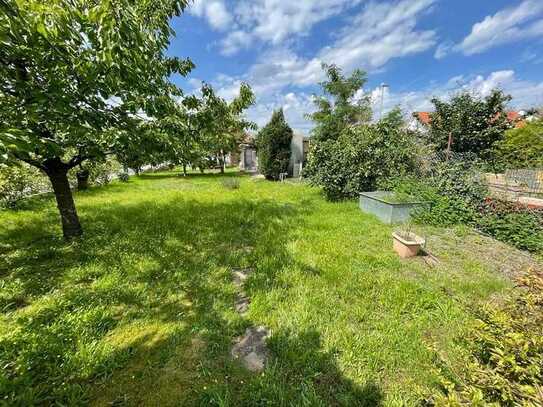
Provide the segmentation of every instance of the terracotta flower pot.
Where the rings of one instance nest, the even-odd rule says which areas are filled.
[[[420,237],[413,233],[402,233],[396,232],[392,234],[393,240],[393,248],[401,258],[409,258],[417,256],[421,251],[425,244],[425,239]]]

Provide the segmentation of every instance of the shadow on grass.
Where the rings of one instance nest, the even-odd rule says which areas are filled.
[[[143,173],[138,176],[134,176],[135,179],[147,180],[170,179],[185,179],[189,180],[206,179],[210,180],[213,179],[227,177],[236,177],[247,176],[247,173],[235,170],[229,170],[224,173],[220,173],[220,171],[216,170],[214,171],[209,171],[204,173],[194,172],[190,172],[184,175],[182,171],[172,172],[159,172],[155,173],[151,172]]]
[[[239,267],[255,267],[252,291],[268,291],[277,284],[277,271],[296,263],[287,250],[290,234],[303,215],[312,210],[310,204],[288,205],[266,199],[210,202],[191,200],[161,201],[158,196],[156,201],[142,201],[96,207],[81,204],[81,215],[86,228],[85,240],[68,245],[51,236],[51,227],[57,220],[48,216],[39,222],[24,223],[2,234],[0,273],[4,290],[0,300],[6,322],[4,328],[14,334],[0,338],[0,365],[5,366],[0,383],[0,395],[10,403],[23,405],[56,403],[69,405],[85,403],[127,405],[309,405],[378,405],[383,396],[372,382],[361,389],[345,378],[337,367],[334,352],[324,352],[318,332],[274,332],[270,342],[270,365],[262,375],[251,375],[230,359],[231,342],[252,323],[241,318],[233,310],[236,294],[231,279],[231,269]]]
[[[271,355],[269,367],[260,375],[247,377],[239,383],[234,376],[230,382],[212,386],[203,395],[202,404],[219,404],[219,400],[228,400],[230,405],[241,405],[245,406],[264,405],[297,406],[303,405],[312,406],[381,406],[384,397],[382,391],[374,382],[370,381],[360,387],[342,375],[336,361],[336,351],[324,351],[319,332],[312,330],[298,332],[287,330],[277,332],[268,340]]]

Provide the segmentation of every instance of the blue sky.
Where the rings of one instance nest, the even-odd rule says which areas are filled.
[[[369,79],[362,92],[373,94],[375,115],[379,116],[380,96],[379,85],[384,82],[391,86],[384,95],[385,111],[398,104],[406,113],[430,109],[429,99],[434,96],[445,97],[460,89],[469,89],[484,96],[497,85],[513,96],[510,108],[521,109],[543,105],[543,0],[405,0],[387,1],[349,0],[196,0],[182,16],[173,20],[172,26],[178,35],[172,40],[169,52],[173,55],[192,58],[197,67],[186,79],[176,79],[187,93],[195,92],[203,81],[211,83],[223,97],[230,99],[235,95],[242,81],[248,82],[255,91],[258,103],[246,114],[260,126],[266,123],[274,109],[283,107],[291,127],[306,134],[313,126],[303,116],[313,110],[312,95],[320,90],[317,85],[323,78],[320,62],[336,63],[348,73],[357,67],[366,70]]]

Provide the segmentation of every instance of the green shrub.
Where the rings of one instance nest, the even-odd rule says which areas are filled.
[[[285,120],[282,108],[281,109],[274,112],[269,123],[259,132],[256,138],[256,144],[258,151],[258,164],[260,173],[270,180],[278,180],[281,173],[287,173],[291,152],[291,144],[293,132]]]
[[[452,163],[436,165],[433,176],[420,178],[410,177],[395,179],[387,183],[387,187],[400,194],[407,194],[414,197],[418,200],[428,202],[427,206],[415,212],[414,218],[417,222],[437,226],[449,226],[459,224],[469,225],[494,238],[523,250],[543,253],[543,210],[530,209],[524,205],[486,198],[486,187],[476,174],[476,171],[466,166]],[[438,168],[444,165],[451,167],[448,169]]]
[[[99,163],[95,163],[90,170],[90,179],[93,184],[100,185],[106,185],[110,183],[113,178],[113,174],[117,173],[121,169],[121,165],[115,160],[108,159],[107,161]]]
[[[441,375],[443,384],[441,394],[434,395],[427,400],[427,404],[441,406],[484,406],[488,405],[513,406],[543,406],[543,280],[540,274],[532,273],[518,280],[522,287],[505,304],[498,306],[493,303],[473,309],[478,321],[467,337],[463,339],[472,351],[470,363],[466,365],[460,375],[451,375],[452,370],[446,360],[442,361]]]
[[[527,123],[524,127],[510,130],[505,133],[505,138],[496,145],[496,154],[502,163],[508,168],[518,169],[527,168],[543,168],[543,120],[539,120],[531,123]]]
[[[448,160],[439,160],[434,158],[430,160],[429,172],[422,177],[413,176],[394,178],[383,186],[398,193],[408,194],[420,201],[428,202],[427,206],[415,213],[415,219],[419,222],[439,226],[449,226],[457,224],[466,224],[475,225],[479,217],[478,209],[488,194],[488,190],[480,176],[476,162],[466,158],[460,158]]]
[[[475,156],[470,154],[457,156],[448,160],[434,160],[433,164],[431,168],[430,183],[435,186],[440,194],[461,199],[470,205],[475,206],[479,205],[488,195],[488,188],[481,175],[479,162]]]
[[[307,172],[313,184],[321,186],[327,199],[332,200],[338,200],[357,197],[360,192],[375,190],[377,186],[392,178],[401,177],[416,171],[417,146],[414,134],[400,126],[382,120],[377,124],[355,126],[344,131],[337,140],[328,140],[320,142],[313,146],[310,154]]]
[[[0,207],[14,208],[19,200],[27,196],[48,190],[49,184],[45,176],[36,169],[27,165],[12,165],[10,166],[0,165]]]
[[[440,192],[438,188],[429,183],[413,181],[409,184],[405,184],[399,189],[409,193],[410,196],[416,197],[417,200],[427,202],[427,205],[416,211],[414,215],[415,220],[421,223],[437,226],[448,226],[460,224],[472,224],[477,217],[477,211],[463,199],[454,195],[446,195]]]
[[[483,232],[488,234],[501,241],[506,242],[520,249],[527,250],[533,252],[543,252],[543,210],[530,209],[523,205],[509,202],[487,199],[481,207],[481,216],[478,222],[478,228]]]

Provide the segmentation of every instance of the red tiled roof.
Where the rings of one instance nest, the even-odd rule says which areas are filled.
[[[522,127],[526,124],[522,117],[518,112],[514,111],[508,111],[507,114],[507,120],[515,125],[516,128]],[[422,124],[429,125],[431,121],[431,112],[415,112],[414,115]]]
[[[428,112],[415,112],[415,115],[418,120],[422,123],[427,125],[430,123],[431,119],[430,113]]]
[[[521,116],[518,112],[514,111],[511,111],[507,112],[507,117],[508,121],[513,122],[518,120],[522,117]]]
[[[514,111],[509,111],[511,112],[507,112],[507,117],[508,121],[514,124],[516,128],[521,128],[525,126],[526,122],[523,118],[518,112]]]

